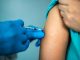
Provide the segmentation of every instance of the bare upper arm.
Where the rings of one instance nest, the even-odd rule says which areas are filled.
[[[45,32],[45,36],[42,41],[41,43],[40,56],[40,60],[64,60],[65,58],[66,50],[68,42],[68,32],[66,28],[63,24],[62,20],[61,20],[57,6],[53,8],[52,9],[49,13],[45,26],[45,30],[44,28]]]

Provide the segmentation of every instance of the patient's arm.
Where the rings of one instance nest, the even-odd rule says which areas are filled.
[[[40,60],[65,60],[66,51],[68,43],[68,32],[64,25],[63,24],[63,23],[59,15],[59,10],[58,12],[57,6],[53,8],[52,9],[49,13],[48,17],[45,27],[44,31],[45,29],[45,36],[42,41],[41,43],[40,52]]]

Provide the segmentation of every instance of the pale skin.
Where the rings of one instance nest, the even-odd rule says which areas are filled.
[[[53,7],[49,13],[45,26],[44,30],[45,32],[45,37],[43,39],[41,43],[40,52],[40,60],[65,60],[66,53],[68,42],[69,34],[67,29],[63,23],[63,21],[61,19],[58,8],[56,5],[54,8]]]

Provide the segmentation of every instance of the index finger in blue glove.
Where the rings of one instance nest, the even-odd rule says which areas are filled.
[[[43,39],[38,39],[38,40],[35,45],[36,47],[40,46],[41,40]]]

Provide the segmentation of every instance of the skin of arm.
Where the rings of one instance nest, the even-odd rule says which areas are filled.
[[[66,53],[68,42],[68,38],[69,36],[67,28],[65,27],[59,15],[59,12],[57,6],[54,7],[54,9],[53,7],[49,13],[45,26],[44,30],[45,32],[45,36],[41,42],[40,51],[40,55],[39,60],[65,60]]]

